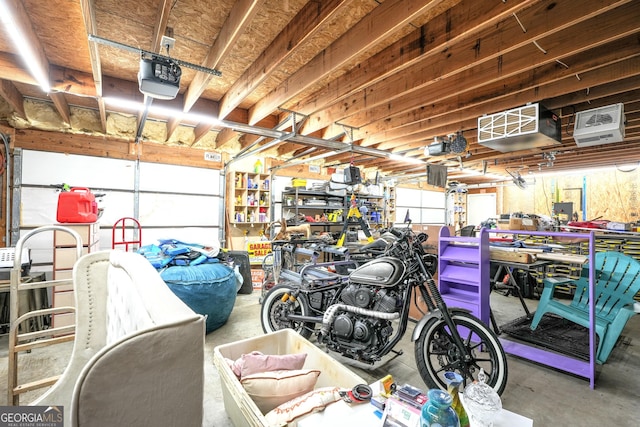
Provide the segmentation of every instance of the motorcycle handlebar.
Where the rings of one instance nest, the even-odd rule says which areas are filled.
[[[406,230],[404,231],[397,228],[393,228],[393,227],[389,229],[389,232],[396,236],[396,237],[401,238],[406,234]]]
[[[344,247],[326,246],[322,248],[323,253],[324,252],[330,253],[332,254],[345,256],[349,254],[349,249]]]

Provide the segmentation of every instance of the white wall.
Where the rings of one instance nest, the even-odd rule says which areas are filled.
[[[484,194],[467,194],[467,224],[477,226],[488,219],[497,217],[497,210],[496,193],[486,193]]]
[[[66,183],[72,186],[89,188],[94,193],[104,193],[98,200],[98,205],[105,210],[99,221],[101,229],[100,249],[111,249],[112,226],[120,217],[134,217],[135,165],[133,161],[24,150],[22,154],[20,235],[37,227],[56,223],[57,203],[59,192],[53,185]],[[218,239],[220,224],[219,206],[224,201],[220,193],[221,170],[148,163],[141,163],[139,185],[139,218],[142,228],[142,245],[153,244],[160,238],[169,238],[204,244]],[[50,262],[52,258],[52,233],[43,233],[30,238],[26,246],[32,249],[32,259],[34,263]]]

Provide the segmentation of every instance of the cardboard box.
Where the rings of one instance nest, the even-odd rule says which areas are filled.
[[[537,219],[527,218],[511,218],[509,221],[509,230],[520,230],[537,231]]]
[[[242,386],[225,359],[237,360],[243,354],[253,351],[259,351],[265,354],[280,354],[307,353],[304,369],[319,369],[321,373],[316,384],[316,388],[331,386],[345,388],[351,388],[358,384],[366,384],[366,381],[291,329],[287,329],[214,347],[214,363],[220,375],[224,406],[235,427],[259,427],[268,426],[264,416]]]
[[[631,226],[629,223],[613,222],[609,222],[605,225],[608,230],[623,231],[629,231],[631,230]]]
[[[496,224],[496,228],[499,229],[504,230],[508,230],[510,229],[510,225],[508,220],[498,220]]]

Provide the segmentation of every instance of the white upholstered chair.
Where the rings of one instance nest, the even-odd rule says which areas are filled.
[[[203,409],[205,318],[196,314],[174,295],[147,260],[138,254],[112,250],[87,254],[78,260],[73,271],[76,306],[76,335],[70,362],[58,382],[32,404],[37,405],[64,406],[65,426],[201,426]]]

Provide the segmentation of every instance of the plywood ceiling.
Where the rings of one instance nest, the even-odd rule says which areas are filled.
[[[6,31],[0,31],[0,119],[10,126],[71,134],[83,133],[224,152],[229,156],[273,146],[268,152],[293,163],[321,158],[325,166],[342,166],[352,161],[357,165],[380,170],[384,175],[407,176],[424,173],[426,163],[446,164],[450,178],[470,184],[497,180],[491,174],[505,175],[505,169],[566,171],[639,162],[640,155],[640,1],[458,0],[139,0],[1,0],[15,15],[42,65],[47,68],[51,92],[42,92]],[[477,118],[529,104],[540,103],[562,119],[562,142],[509,152],[497,151],[477,143]],[[176,39],[168,55],[178,60],[220,71],[220,77],[184,66],[178,96],[172,101],[153,100],[152,105],[190,114],[162,114],[149,107],[148,113],[109,105],[109,98],[129,99],[142,105],[144,99],[138,88],[139,52],[123,49],[120,45],[167,55],[159,42],[164,34]],[[626,116],[626,136],[623,142],[586,148],[577,148],[572,135],[575,112],[623,102]],[[461,132],[470,145],[462,152],[427,157],[423,148],[437,138]],[[39,112],[51,110],[58,121],[42,119]],[[112,45],[90,41],[91,35],[116,43]]]

